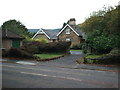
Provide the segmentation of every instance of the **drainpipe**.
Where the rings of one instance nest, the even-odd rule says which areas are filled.
[[[7,36],[7,28],[6,30],[6,38]]]

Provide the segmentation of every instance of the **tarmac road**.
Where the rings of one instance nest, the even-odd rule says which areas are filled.
[[[72,55],[60,58],[60,59],[55,60],[47,62],[43,62],[31,61],[30,60],[28,64],[23,62],[24,63],[22,63],[15,61],[13,62],[12,60],[11,62],[8,60],[3,60],[5,61],[2,65],[2,87],[5,88],[118,88],[118,73],[117,68],[113,67],[107,67],[91,65],[85,65],[81,64],[81,65],[76,64],[75,60],[81,57],[82,53],[81,55]]]

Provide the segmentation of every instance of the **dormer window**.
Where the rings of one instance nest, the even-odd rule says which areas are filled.
[[[70,34],[70,29],[66,29],[66,34]]]

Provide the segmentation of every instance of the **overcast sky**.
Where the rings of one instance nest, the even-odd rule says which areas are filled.
[[[77,24],[84,22],[85,18],[87,18],[93,11],[97,11],[103,7],[105,5],[109,5],[113,6],[118,5],[119,0],[0,0],[0,20],[0,25],[4,24],[2,23],[11,19],[15,19],[20,21],[21,22],[29,29],[37,29],[42,28],[46,29],[61,28],[64,22],[66,22],[71,18],[75,18]]]

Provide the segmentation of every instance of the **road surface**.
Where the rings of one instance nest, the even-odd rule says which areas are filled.
[[[59,59],[47,62],[28,61],[27,62],[19,61],[19,62],[15,60],[13,61],[11,61],[3,59],[4,63],[2,65],[2,75],[3,73],[2,82],[2,87],[5,88],[118,88],[118,72],[117,68],[113,67],[107,67],[92,65],[85,65],[81,64],[81,65],[76,64],[75,60],[81,57],[81,55],[72,55],[64,57],[63,57]]]

